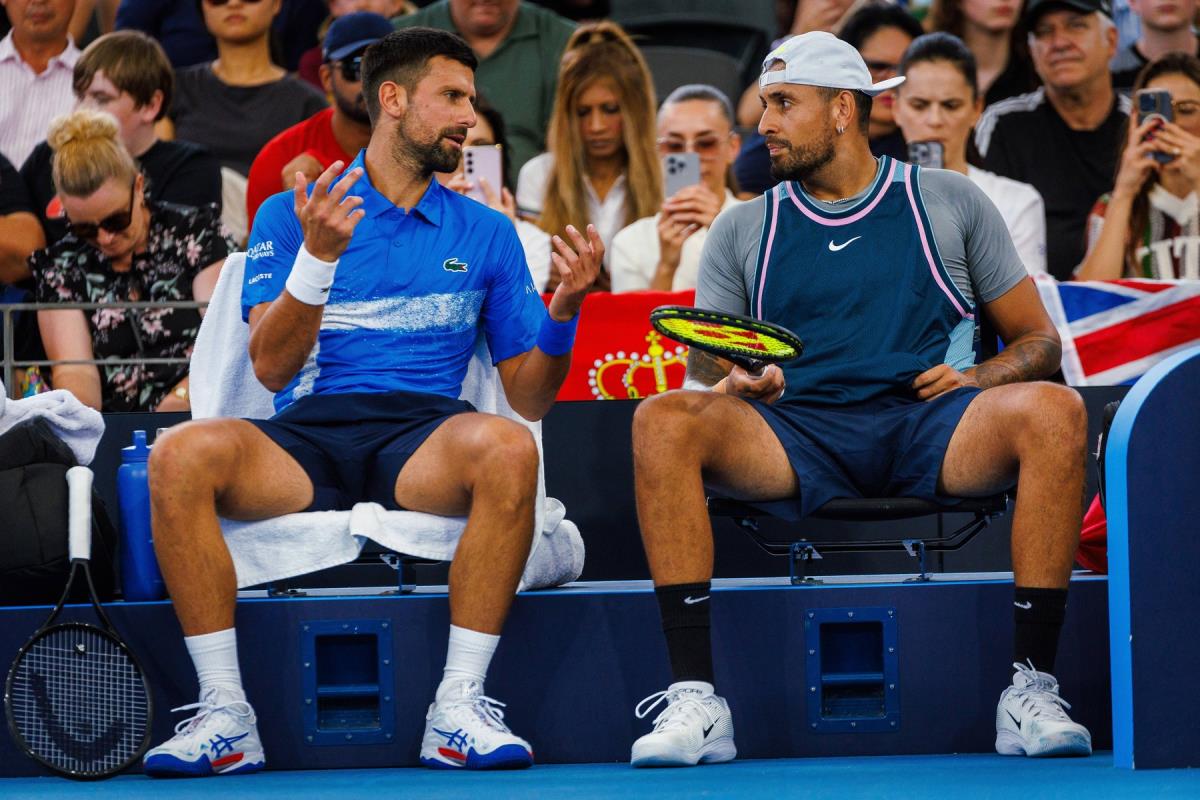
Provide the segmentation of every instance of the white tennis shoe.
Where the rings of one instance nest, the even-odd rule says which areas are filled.
[[[1051,674],[1036,671],[1031,664],[1013,663],[1016,670],[1012,684],[1002,692],[998,705],[996,719],[997,736],[995,745],[997,752],[1003,755],[1052,756],[1089,756],[1092,751],[1090,733],[1084,726],[1071,720],[1065,710],[1071,706],[1059,696],[1059,684]]]
[[[504,704],[484,695],[482,682],[465,680],[449,688],[445,697],[439,698],[430,706],[420,756],[422,765],[437,769],[517,769],[533,765],[533,752],[528,742],[512,733],[504,721]]]
[[[253,772],[264,769],[265,759],[253,709],[245,700],[226,702],[220,689],[214,687],[203,693],[200,702],[176,708],[172,711],[197,710],[194,716],[179,723],[172,738],[149,751],[144,758],[143,765],[146,774],[158,777],[225,775]]]
[[[736,758],[732,717],[727,702],[715,694],[711,685],[705,682],[689,681],[675,683],[641,701],[634,712],[638,719],[646,718],[664,700],[667,705],[654,720],[654,730],[636,740],[632,747],[631,763],[634,767],[657,766],[693,766],[697,764],[726,762]]]

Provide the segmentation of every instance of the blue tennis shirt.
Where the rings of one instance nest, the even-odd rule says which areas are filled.
[[[546,310],[534,285],[515,228],[505,216],[473,200],[441,187],[435,179],[412,211],[405,213],[373,188],[365,172],[348,193],[362,197],[366,216],[359,222],[337,268],[315,346],[299,373],[274,399],[276,413],[308,394],[377,393],[405,390],[458,398],[481,325],[495,364],[532,349]],[[270,197],[259,209],[249,241],[242,296],[242,315],[247,321],[252,307],[273,300],[281,294],[304,238],[290,190]],[[362,152],[347,169],[364,166]]]

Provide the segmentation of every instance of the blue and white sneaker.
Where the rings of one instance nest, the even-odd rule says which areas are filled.
[[[157,777],[194,777],[248,773],[262,770],[266,763],[253,709],[245,700],[228,702],[219,688],[211,688],[202,695],[200,702],[179,707],[171,711],[197,710],[196,715],[179,723],[172,738],[149,751],[144,758],[143,766],[145,774]]]
[[[1015,672],[1012,685],[1003,691],[998,704],[996,719],[997,736],[995,745],[998,753],[1004,755],[1024,755],[1034,757],[1059,756],[1089,756],[1092,751],[1090,732],[1082,725],[1070,719],[1065,710],[1071,706],[1059,696],[1059,686],[1054,676],[1034,669],[1032,665],[1014,664]]]
[[[439,769],[521,769],[533,765],[533,752],[528,742],[512,733],[504,722],[503,704],[484,695],[482,682],[463,681],[449,687],[444,696],[437,698],[427,713],[427,722],[419,759],[424,766]]]

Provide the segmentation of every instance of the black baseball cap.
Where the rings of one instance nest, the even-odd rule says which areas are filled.
[[[369,12],[356,12],[336,18],[330,25],[323,42],[323,57],[325,61],[339,61],[367,47],[391,33],[394,29],[390,21],[382,15]]]
[[[1085,13],[1099,12],[1112,19],[1111,0],[1029,0],[1023,15],[1023,22],[1026,28],[1031,28],[1041,15],[1049,11],[1067,9]]]

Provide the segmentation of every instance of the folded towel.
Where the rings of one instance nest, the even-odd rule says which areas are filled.
[[[36,418],[46,419],[55,434],[69,446],[80,465],[87,465],[91,463],[105,428],[102,414],[82,403],[68,390],[54,390],[18,400],[6,400],[4,385],[0,382],[0,434],[23,421]]]
[[[398,553],[435,560],[451,560],[467,520],[409,511],[390,511],[375,503],[358,503],[351,511],[307,512],[257,522],[222,521],[222,527],[234,561],[239,588],[301,575],[354,560],[368,538]],[[246,255],[237,252],[226,259],[192,353],[190,386],[193,418],[224,417],[268,418],[274,414],[272,394],[256,380],[248,355],[248,326],[241,320],[241,291]],[[583,572],[584,546],[577,527],[565,519],[565,510],[559,501],[545,497],[544,476],[539,468],[534,543],[521,584],[522,589],[546,588],[575,580]],[[500,414],[528,426],[541,452],[541,425],[523,419],[510,408],[484,339],[481,335],[463,383],[461,398],[470,401],[480,412]]]

